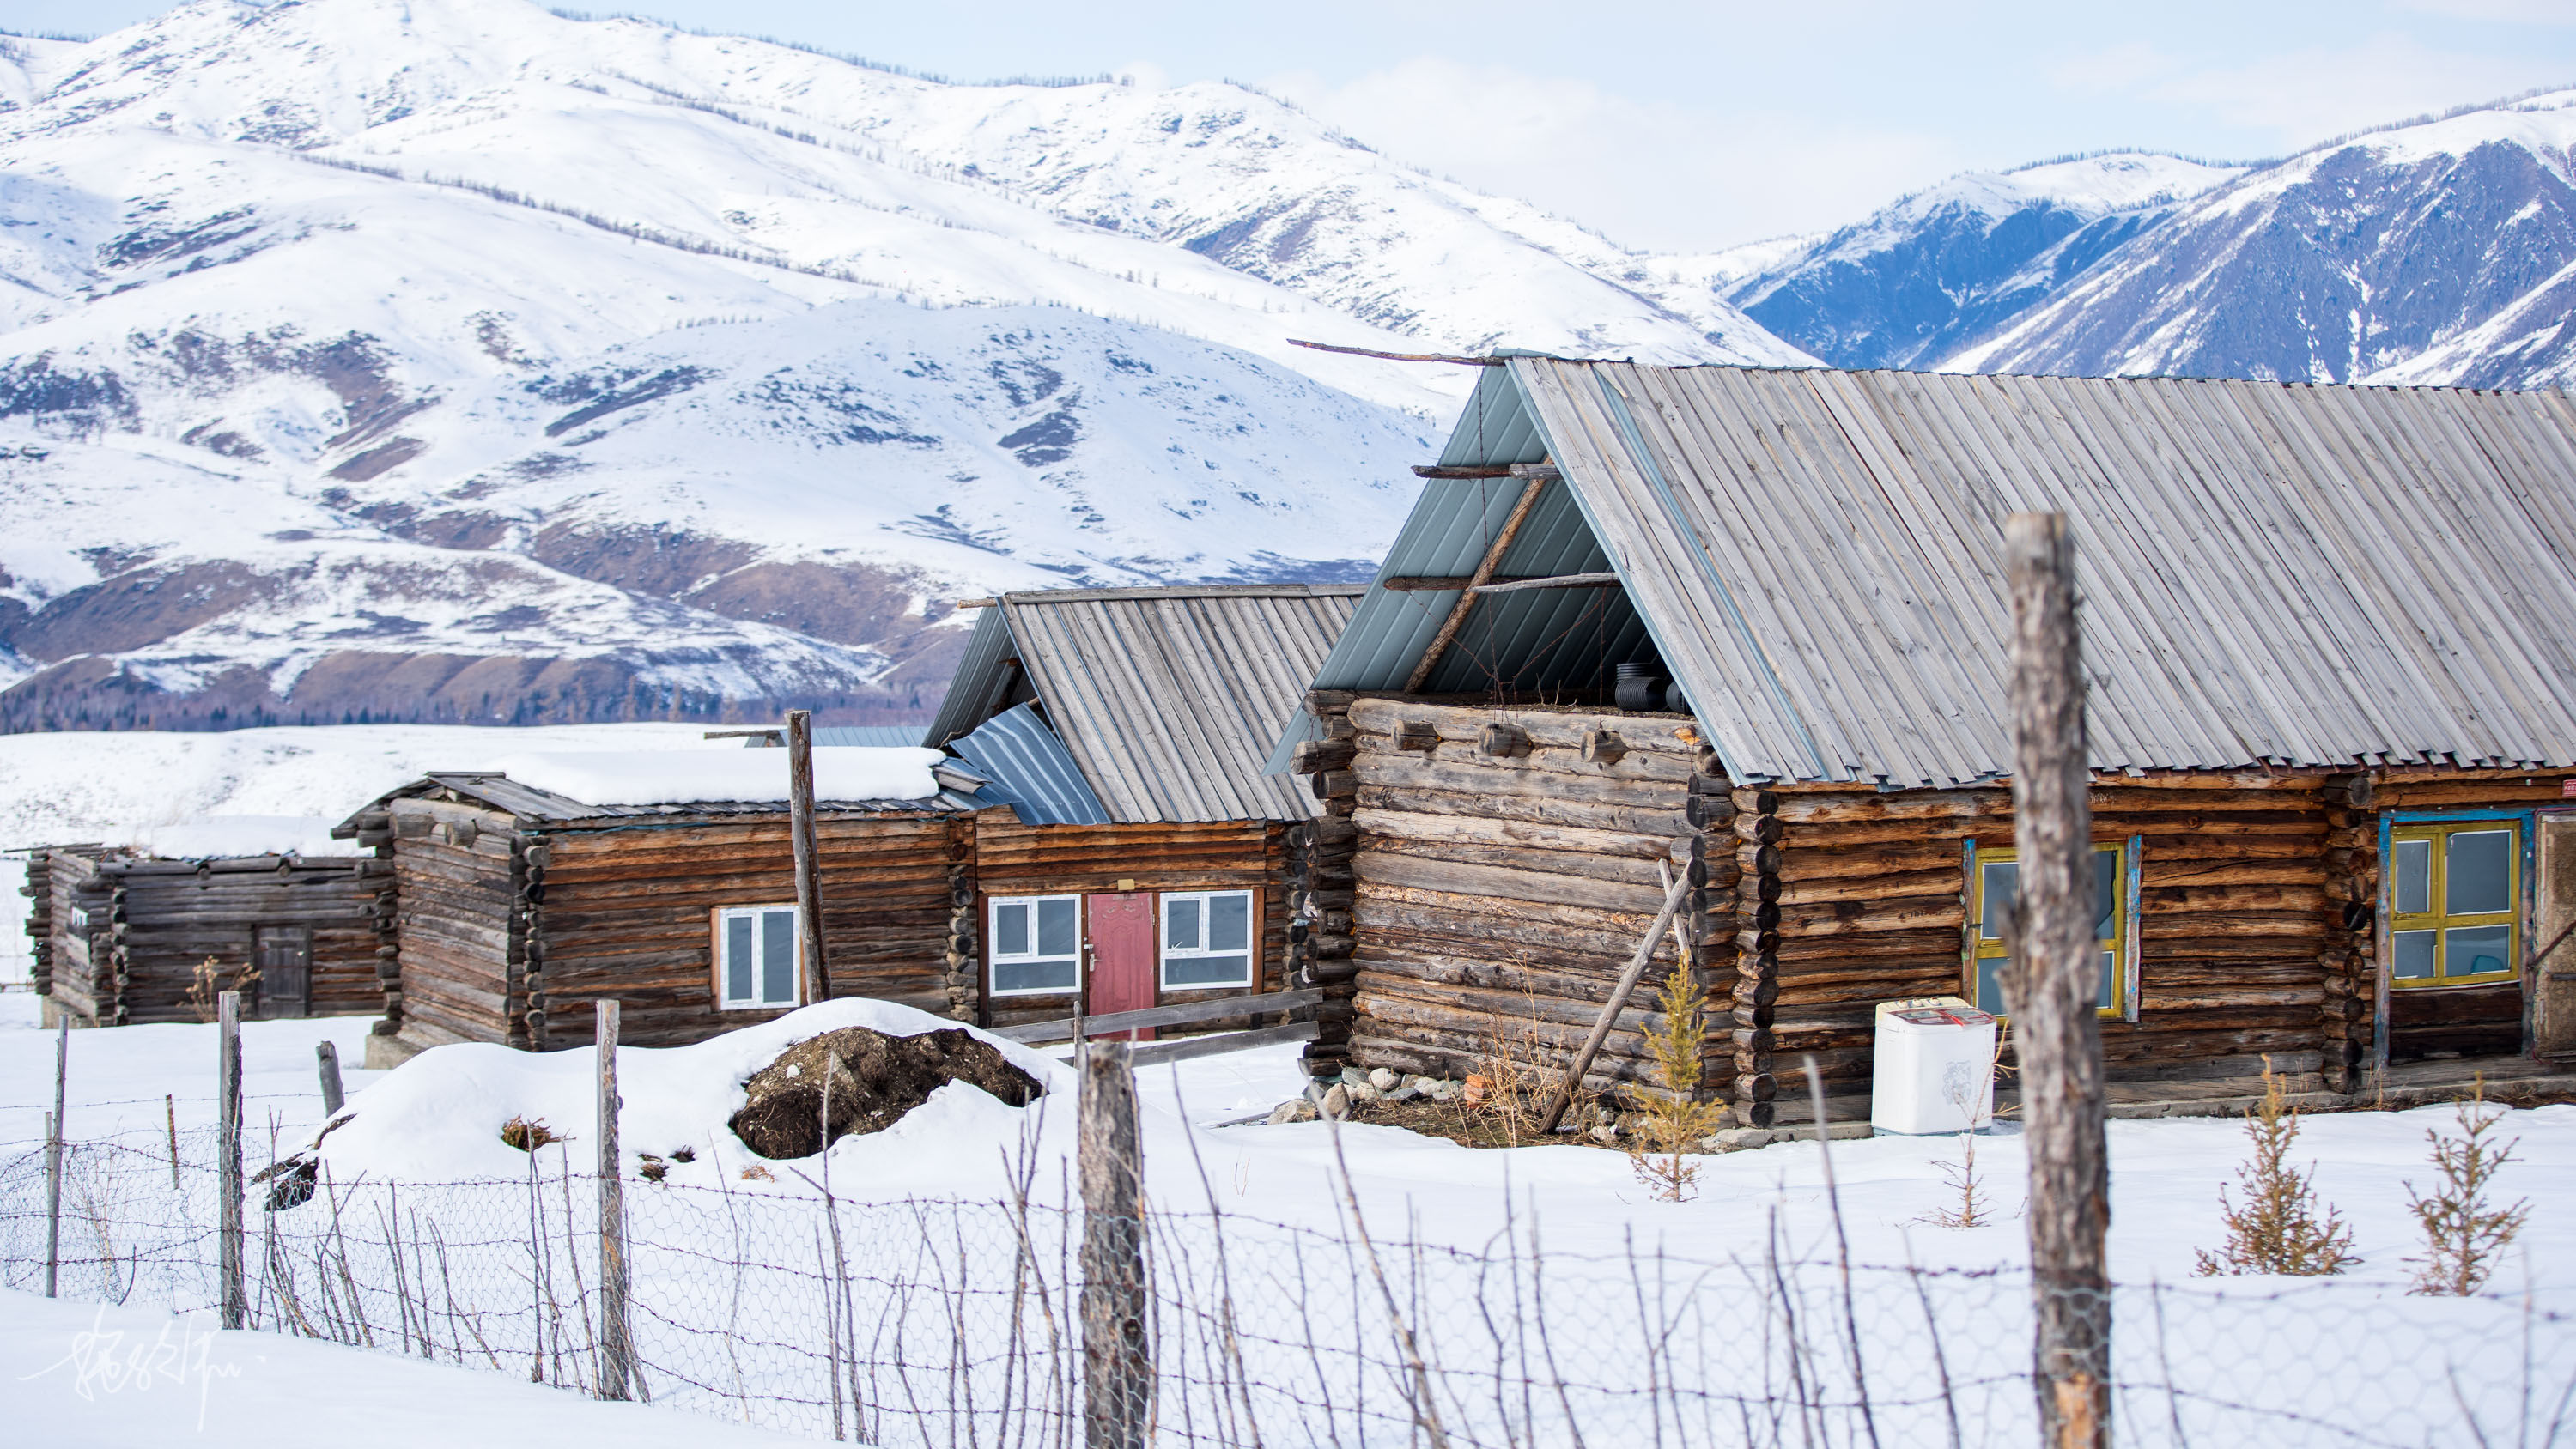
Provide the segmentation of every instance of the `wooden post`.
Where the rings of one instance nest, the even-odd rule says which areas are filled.
[[[1127,1043],[1105,1039],[1079,1049],[1081,1084],[1078,1105],[1078,1171],[1084,1210],[1080,1302],[1085,1378],[1085,1449],[1141,1449],[1152,1414],[1155,1375],[1147,1341],[1140,1152],[1135,1086]]]
[[[325,1040],[316,1045],[321,1094],[325,1109],[326,1119],[337,1114],[345,1103],[344,1087],[335,1043]]]
[[[219,1195],[218,1253],[221,1328],[242,1329],[247,1323],[243,1214],[242,1143],[243,1117],[240,1027],[241,992],[225,990],[218,998],[219,1059],[217,1164]]]
[[[602,999],[595,1004],[598,1092],[598,1188],[601,1312],[600,1398],[615,1400],[630,1399],[632,1349],[628,1278],[622,1200],[622,1167],[618,1130],[620,1107],[616,1068],[620,1002]]]
[[[807,1004],[829,1000],[831,989],[821,913],[818,851],[815,834],[815,811],[810,710],[787,711],[787,744],[789,755],[791,831],[801,950],[805,963]]]
[[[2102,1054],[2096,1006],[2098,972],[2085,715],[2072,540],[2063,514],[2015,514],[2005,527],[2012,628],[2010,696],[2016,748],[2012,784],[2019,872],[2015,1022],[2030,1173],[2028,1219],[2035,1302],[2035,1379],[2047,1449],[2101,1449],[2110,1442],[2109,1356],[2111,1309],[2105,1255],[2109,1210]]]
[[[66,1012],[58,1021],[57,1066],[52,1112],[47,1118],[46,1136],[47,1154],[47,1220],[46,1297],[56,1297],[59,1265],[61,1197],[62,1193],[69,1017]]]
[[[1537,1124],[1536,1132],[1542,1136],[1553,1133],[1590,1065],[1645,970],[1655,948],[1667,930],[1690,888],[1687,870],[1670,883],[1660,911],[1620,977],[1587,1038],[1559,1082]]]

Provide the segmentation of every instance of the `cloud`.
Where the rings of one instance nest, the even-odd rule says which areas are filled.
[[[2556,58],[2446,50],[2403,34],[2380,34],[2346,47],[2315,47],[2276,54],[2235,66],[2194,66],[2144,45],[2126,44],[2059,59],[2045,73],[2058,90],[2076,93],[2112,91],[2235,126],[2269,132],[2277,149],[2288,151],[2345,132],[2494,98],[2565,79]],[[2509,0],[2446,0],[2455,4],[2507,8]]]
[[[1937,134],[1874,130],[1835,119],[1829,107],[1807,114],[1736,112],[1614,95],[1587,81],[1535,75],[1509,67],[1418,57],[1332,85],[1309,74],[1277,75],[1263,84],[1333,126],[1397,160],[1576,219],[1627,244],[1667,250],[1704,250],[1789,230],[1819,230],[1839,225],[1961,164],[1950,141]]]

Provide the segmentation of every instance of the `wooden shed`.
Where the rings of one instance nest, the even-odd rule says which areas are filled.
[[[498,773],[436,773],[370,803],[336,831],[374,848],[391,871],[397,907],[382,919],[386,977],[370,1062],[389,1063],[436,1044],[479,1040],[543,1051],[590,1043],[595,1000],[622,1002],[622,1039],[645,1046],[688,1043],[807,1004],[787,808],[783,799],[653,805],[587,803]],[[945,787],[930,798],[817,801],[816,827],[829,995],[882,998],[965,1019],[975,1008],[971,942],[974,799]]]
[[[1297,984],[1306,930],[1287,909],[1312,847],[1318,803],[1294,781],[1265,774],[1264,761],[1359,597],[1359,588],[1286,584],[1007,593],[987,603],[927,742],[954,750],[991,783],[980,795],[1012,806],[978,816],[973,831],[981,1023],[998,1027],[1279,990]]]
[[[2576,797],[2576,404],[2564,394],[1635,365],[1493,358],[1390,556],[1271,761],[1303,772],[1357,841],[1311,883],[1318,975],[1352,997],[1349,1035],[1309,1049],[1317,1072],[1357,1063],[1453,1073],[1502,1038],[1560,1052],[1577,1042],[1661,899],[1657,867],[1688,871],[1691,960],[1712,998],[1702,1086],[1762,1126],[1810,1053],[1848,1116],[1868,1089],[1875,1003],[1946,994],[2003,1007],[1996,908],[2014,889],[2002,522],[2014,510],[2062,510],[2078,537],[2101,910],[2103,1044],[2113,1082],[2185,1095],[2274,1063],[2311,1087],[2355,1091],[2374,1069],[2576,1055]],[[1603,1084],[1638,1074],[1644,1014],[1630,1009],[1595,1072]]]
[[[175,860],[99,845],[34,850],[28,860],[26,893],[33,901],[28,930],[35,939],[35,983],[49,1025],[63,1013],[83,1027],[196,1020],[212,1010],[215,991],[242,989],[252,1015],[271,1018],[375,1013],[380,1007],[376,924],[390,876],[384,863],[369,858],[283,855]]]

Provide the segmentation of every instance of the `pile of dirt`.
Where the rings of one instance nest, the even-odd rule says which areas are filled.
[[[1013,1107],[1025,1106],[1043,1093],[1037,1081],[1007,1060],[999,1050],[962,1029],[944,1029],[911,1036],[891,1036],[862,1027],[841,1028],[800,1042],[751,1076],[746,1085],[749,1102],[730,1120],[733,1131],[754,1152],[771,1160],[809,1157],[823,1148],[824,1083],[829,1079],[829,1140],[884,1130],[950,1080],[968,1082]]]

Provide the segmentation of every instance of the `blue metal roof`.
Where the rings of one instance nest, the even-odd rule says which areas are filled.
[[[1013,805],[1022,821],[1031,824],[1111,824],[1111,819],[1058,736],[1039,718],[1033,704],[1024,702],[991,718],[971,732],[950,742],[950,747],[991,781],[975,793],[987,805]]]
[[[923,727],[918,725],[869,725],[865,726],[817,726],[810,731],[814,747],[915,747],[922,743]],[[753,735],[745,739],[746,746],[753,748],[771,747],[766,740]]]

